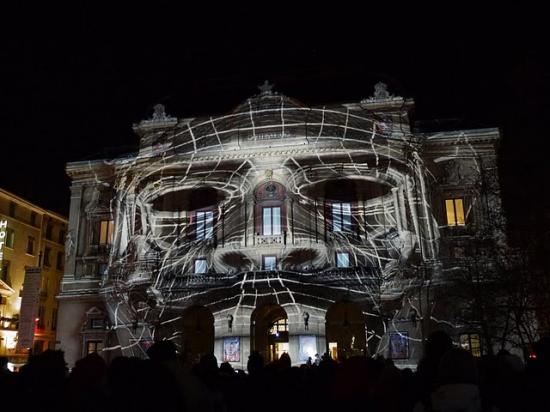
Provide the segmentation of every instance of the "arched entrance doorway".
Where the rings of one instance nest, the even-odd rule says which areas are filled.
[[[198,360],[203,354],[209,354],[214,352],[214,318],[210,310],[202,306],[193,306],[186,309],[182,314],[182,336],[181,340],[183,352],[188,354],[194,360]]]
[[[289,353],[288,317],[286,312],[280,305],[272,304],[268,304],[255,309],[251,317],[251,340],[252,350],[258,351],[268,363],[278,359],[284,353]]]
[[[365,318],[359,306],[351,302],[344,301],[335,303],[327,310],[326,317],[326,334],[328,349],[329,353],[333,359],[342,359],[353,356],[366,354],[366,345]]]

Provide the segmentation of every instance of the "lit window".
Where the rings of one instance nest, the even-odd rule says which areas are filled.
[[[351,222],[351,203],[332,203],[332,230],[335,232],[350,231],[352,227]]]
[[[281,332],[288,332],[288,321],[286,318],[282,318],[275,321],[270,325],[269,334],[271,335],[275,335]]]
[[[199,240],[209,239],[213,237],[213,211],[203,211],[201,212],[197,212],[196,215],[197,222],[196,229],[196,239]]]
[[[350,267],[350,260],[349,253],[347,252],[340,252],[336,253],[336,259],[337,267],[342,268],[346,267]]]
[[[87,341],[87,345],[86,352],[88,355],[94,353],[100,352],[103,350],[104,346],[103,341],[98,341],[92,340],[94,341]]]
[[[281,235],[281,207],[264,207],[263,210],[262,231],[263,235]]]
[[[207,263],[206,259],[196,259],[194,265],[194,273],[202,274],[207,272]]]
[[[447,220],[447,226],[461,226],[465,225],[465,220],[463,198],[457,198],[455,199],[446,199],[445,201]]]
[[[102,246],[112,245],[113,228],[114,224],[113,220],[103,220],[101,221],[100,222],[100,228],[99,245]]]
[[[15,232],[13,229],[9,228],[7,228],[6,231],[6,239],[5,243],[6,247],[12,248],[13,250],[15,238]]]
[[[460,337],[460,344],[461,348],[466,350],[470,352],[474,357],[481,357],[481,342],[479,334],[461,334]]]
[[[266,270],[276,270],[277,268],[277,260],[275,256],[264,256],[263,259],[263,269]]]

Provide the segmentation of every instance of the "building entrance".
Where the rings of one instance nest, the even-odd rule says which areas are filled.
[[[181,344],[183,352],[188,353],[191,358],[196,361],[199,360],[202,355],[206,354],[213,353],[214,349],[214,319],[210,310],[202,306],[194,306],[185,310],[182,315],[182,337]]]
[[[350,302],[339,302],[332,305],[328,310],[326,314],[326,336],[328,348],[328,352],[333,359],[341,359],[357,355],[362,355],[366,353],[366,342],[365,321],[363,313],[358,305]]]
[[[252,350],[258,351],[264,358],[266,362],[272,362],[280,358],[283,353],[288,353],[289,349],[288,320],[286,312],[280,305],[272,304],[262,306],[253,311],[251,319],[251,338]]]

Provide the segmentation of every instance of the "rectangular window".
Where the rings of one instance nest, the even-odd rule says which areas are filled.
[[[332,203],[332,230],[335,232],[344,232],[351,231],[352,227],[351,222],[351,203]]]
[[[207,271],[207,263],[206,259],[196,259],[194,263],[194,273],[201,274],[206,273]]]
[[[263,207],[262,224],[262,235],[281,235],[281,207]]]
[[[65,238],[65,230],[61,229],[59,232],[58,241],[59,242],[57,243],[64,244]]]
[[[481,357],[481,342],[479,334],[461,334],[459,340],[460,338],[460,347],[468,351],[475,357]]]
[[[37,215],[36,212],[31,212],[30,217],[30,223],[32,226],[36,226],[36,219]]]
[[[10,202],[9,207],[9,216],[11,217],[15,217],[16,211],[16,204],[14,202]]]
[[[263,256],[263,270],[277,270],[277,261],[276,256]]]
[[[90,319],[90,328],[93,329],[104,329],[105,325],[105,321],[104,318],[94,318]]]
[[[49,247],[45,247],[44,251],[43,264],[46,266],[50,266],[50,258],[51,250]]]
[[[54,308],[53,310],[52,308],[51,326],[51,330],[56,330],[57,324],[57,308]]]
[[[107,246],[112,244],[112,240],[113,232],[114,221],[112,220],[102,220],[101,222],[100,220],[99,241],[99,245],[102,246]]]
[[[44,320],[45,314],[45,307],[41,305],[42,306],[39,306],[38,314],[37,319],[38,317],[37,323],[36,325],[38,329],[44,329],[45,325],[45,318]]]
[[[336,253],[336,266],[340,268],[350,267],[350,260],[349,253],[347,252],[340,252]]]
[[[101,352],[103,350],[104,346],[103,341],[98,341],[92,340],[94,341],[87,341],[86,350],[87,355],[89,355],[93,353]]]
[[[14,248],[15,236],[15,232],[13,229],[9,228],[7,228],[6,231],[6,237],[5,246],[13,249]]]
[[[64,256],[63,251],[62,253],[61,251],[57,253],[56,268],[58,270],[63,270]]]
[[[52,240],[52,235],[53,227],[51,223],[49,222],[48,222],[46,227],[46,231],[45,235],[46,239],[51,240]]]
[[[457,198],[455,199],[446,199],[445,202],[447,221],[447,226],[464,226],[465,224],[464,204],[462,198]]]
[[[34,255],[34,250],[35,238],[31,236],[28,237],[26,253],[32,255]]]
[[[213,212],[211,211],[196,212],[196,239],[199,240],[209,239],[213,237]]]

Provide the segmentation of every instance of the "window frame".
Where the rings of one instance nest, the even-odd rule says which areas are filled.
[[[109,247],[112,245],[114,232],[114,219],[100,219],[98,222],[98,241],[97,245],[100,247]],[[105,230],[103,230],[104,224],[105,226]]]
[[[474,357],[481,357],[483,354],[483,346],[482,341],[481,334],[477,332],[467,332],[459,334],[459,344],[461,348],[467,351]],[[475,347],[472,345],[473,337],[477,337],[477,344]],[[467,342],[463,342],[463,337],[467,337]],[[467,347],[464,345],[467,344]]]
[[[214,239],[214,225],[215,215],[214,210],[210,209],[203,209],[195,211],[194,215],[195,219],[195,239],[204,241],[205,240]],[[211,219],[207,216],[210,214],[211,215]]]
[[[14,249],[15,241],[15,231],[13,228],[7,227],[6,230],[5,241],[4,243],[5,247],[12,249]]]
[[[36,238],[32,236],[28,236],[27,240],[26,253],[27,254],[33,256],[35,255],[35,244]],[[32,245],[32,247],[29,252],[29,245]]]
[[[278,270],[278,260],[276,255],[270,255],[272,254],[268,255],[262,255],[262,270],[266,270],[273,271]],[[268,269],[266,265],[266,259],[273,258],[274,260],[274,262],[273,269]]]
[[[353,232],[353,202],[335,202],[333,201],[329,203],[330,219],[330,228],[332,232],[345,233],[349,233]],[[344,214],[344,205],[349,206],[349,214]],[[339,213],[335,211],[335,206],[338,206],[339,210]],[[339,228],[336,227],[336,221],[339,225]]]
[[[50,258],[51,248],[47,246],[45,246],[43,254],[43,265],[47,267],[51,267],[51,263]]]
[[[207,259],[205,258],[197,258],[194,260],[193,273],[196,274],[206,274],[208,271],[208,266]],[[204,271],[197,271],[198,265],[197,266],[198,263],[204,266]]]
[[[446,227],[462,227],[466,226],[465,199],[463,196],[454,196],[450,197],[445,197],[444,202],[444,206],[446,222]],[[456,206],[460,205],[460,207]]]
[[[339,268],[347,268],[352,267],[351,262],[351,255],[349,251],[337,251],[335,254],[335,259],[336,267]],[[347,261],[348,265],[346,266],[340,266],[339,261],[340,263],[339,255],[347,255]]]
[[[261,227],[262,231],[261,232],[263,236],[279,236],[283,234],[282,227],[282,207],[279,205],[272,206],[261,206]],[[278,209],[278,229],[279,233],[275,233],[274,217],[275,214],[273,213],[274,209]],[[269,225],[266,225],[265,216],[266,218],[266,210],[270,209],[269,218]],[[266,233],[266,228],[268,227],[270,233]]]

